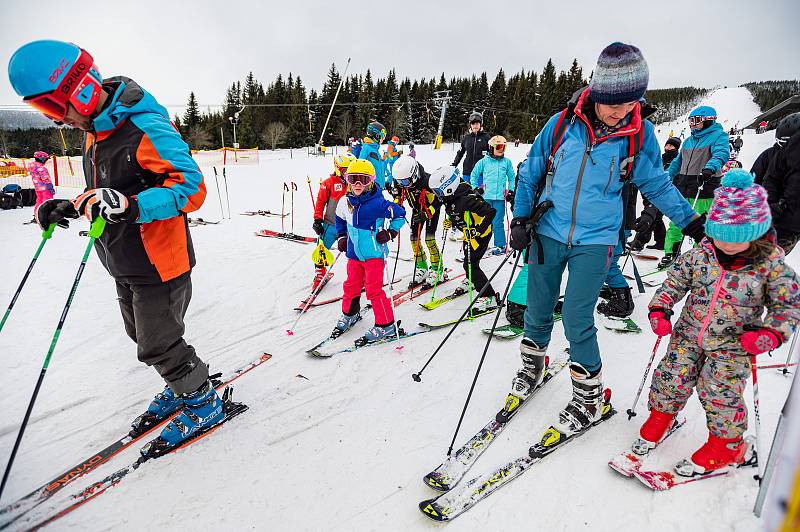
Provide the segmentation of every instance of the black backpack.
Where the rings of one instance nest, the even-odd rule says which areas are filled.
[[[35,189],[22,189],[21,193],[22,205],[25,207],[30,206],[34,206],[36,203],[36,193]]]

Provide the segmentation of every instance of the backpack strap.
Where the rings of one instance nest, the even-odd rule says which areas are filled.
[[[561,113],[553,131],[552,146],[551,152],[546,165],[546,173],[549,173],[553,165],[555,155],[562,142],[564,135],[574,113],[572,106],[568,106]]]

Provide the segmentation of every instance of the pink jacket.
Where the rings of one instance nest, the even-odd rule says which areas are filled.
[[[33,161],[28,169],[36,191],[39,192],[49,190],[54,193],[54,188],[50,178],[49,173],[45,165],[37,161]]]

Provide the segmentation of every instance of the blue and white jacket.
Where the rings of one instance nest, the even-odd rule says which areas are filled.
[[[372,186],[370,190],[363,192],[359,197],[350,192],[339,202],[336,211],[336,230],[338,237],[346,235],[348,239],[346,255],[349,259],[363,261],[376,258],[383,258],[389,252],[385,244],[379,244],[374,237],[383,228],[386,217],[391,220],[387,229],[399,231],[405,222],[405,209],[399,205],[384,198],[380,188]]]

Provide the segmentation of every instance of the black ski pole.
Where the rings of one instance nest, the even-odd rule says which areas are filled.
[[[514,273],[522,255],[522,252],[518,252],[513,266],[512,273],[509,277],[501,302],[497,309],[490,333],[488,338],[477,368],[469,391],[450,445],[447,451],[447,457],[451,456],[453,448],[469,404],[486,356],[493,337],[494,332],[507,297],[509,290],[514,278]],[[505,259],[502,264],[505,264]]]
[[[220,206],[221,214],[221,218],[225,218],[224,212],[219,184],[218,179],[218,173],[215,165],[213,168],[215,177],[216,187],[218,193],[218,197]]]
[[[489,278],[487,282],[470,303],[459,318],[453,325],[448,333],[438,346],[434,352],[420,370],[412,375],[413,380],[417,382],[421,382],[421,376],[424,371],[441,349],[453,333],[458,326],[470,312],[475,301],[477,301],[484,293],[491,284],[491,282],[507,263],[504,259]]]
[[[0,486],[0,499],[6,484],[18,449],[47,370],[73,299],[95,240],[101,235],[105,227],[105,219],[97,218],[92,222],[89,234],[89,241],[80,264],[65,305],[52,339],[39,376],[16,439]]]
[[[226,173],[226,168],[227,167],[223,166],[223,175],[224,183],[226,194],[226,199],[228,211],[228,218],[231,219],[230,200],[228,191],[228,187]]]
[[[52,236],[56,224],[50,224],[47,230],[43,231],[41,241],[13,297],[0,323],[0,330],[1,332],[6,321],[32,270],[45,244]]]
[[[632,406],[627,410],[628,420],[637,415],[635,409],[645,384],[656,355],[659,346],[662,338],[662,336],[658,336],[653,349],[644,373]]]

